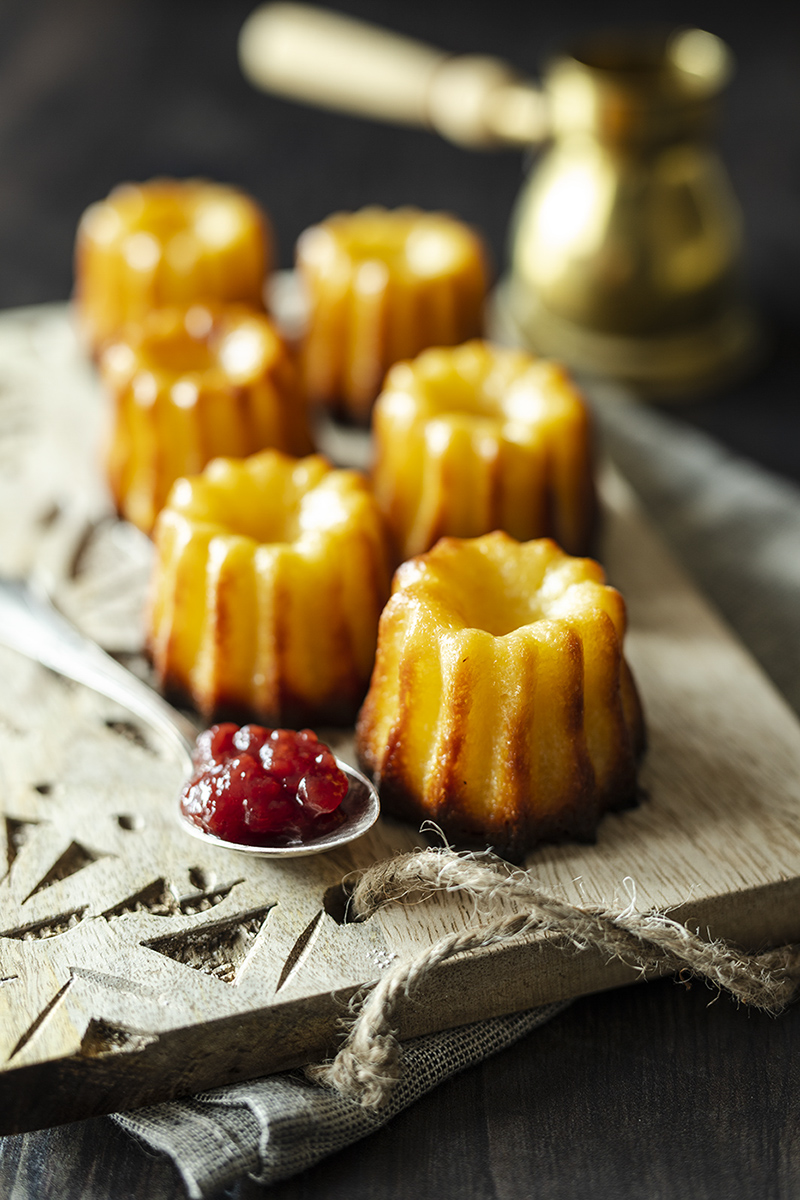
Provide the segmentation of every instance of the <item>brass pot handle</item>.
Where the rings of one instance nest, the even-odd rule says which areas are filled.
[[[548,124],[545,102],[540,90],[500,60],[485,56],[453,56],[418,42],[329,11],[295,3],[269,3],[256,9],[242,27],[239,44],[240,63],[247,78],[259,88],[298,100],[378,119],[431,128],[458,144],[478,148],[526,145],[546,137]]]

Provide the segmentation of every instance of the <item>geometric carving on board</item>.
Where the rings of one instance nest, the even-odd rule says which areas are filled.
[[[261,908],[250,911],[228,920],[197,929],[144,941],[140,944],[176,961],[211,976],[233,985],[274,903]]]
[[[276,992],[282,988],[299,965],[316,932],[324,914],[321,909],[312,919],[298,938],[287,957],[276,985]]]
[[[180,911],[183,915],[193,915],[202,911],[206,911],[222,902],[237,884],[244,882],[241,878],[226,885],[189,895],[181,899],[179,903]]]
[[[63,999],[66,993],[71,987],[74,981],[71,977],[61,987],[22,1035],[17,1042],[9,1056],[9,1062],[25,1046]]]
[[[57,936],[70,930],[81,921],[88,905],[80,908],[7,931],[0,931],[0,937],[11,938],[26,941],[45,939]]]
[[[358,918],[351,906],[351,900],[355,885],[354,880],[346,879],[328,888],[323,895],[323,910],[339,925],[343,925],[356,922]]]
[[[25,902],[34,895],[82,870],[103,856],[94,853],[74,840],[61,855],[46,874],[26,897]]]
[[[238,879],[228,884],[209,890],[196,892],[179,899],[167,881],[162,876],[101,914],[106,919],[144,912],[154,916],[171,917],[179,915],[191,915],[208,910],[222,902],[236,885],[244,881]]]
[[[101,914],[104,918],[120,917],[132,913],[146,912],[151,915],[168,917],[178,914],[178,901],[164,878],[160,878],[153,881],[137,892]]]
[[[78,1053],[83,1057],[95,1058],[123,1052],[136,1052],[153,1042],[158,1040],[156,1035],[139,1032],[102,1019],[92,1018],[83,1035]]]
[[[10,817],[5,817],[7,870],[10,870],[11,866],[36,827],[40,822],[32,820],[23,820]]]

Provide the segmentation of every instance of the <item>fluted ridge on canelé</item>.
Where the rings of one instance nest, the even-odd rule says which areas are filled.
[[[443,538],[432,551],[406,563],[396,573],[392,596],[381,618],[375,669],[357,727],[357,748],[364,766],[374,774],[386,809],[414,820],[433,819],[453,838],[488,844],[515,858],[542,839],[591,836],[604,811],[631,802],[635,794],[637,758],[643,748],[644,728],[640,703],[622,650],[626,619],[623,597],[606,583],[602,569],[593,560],[570,558],[547,538],[520,544],[499,531],[474,540]]]
[[[374,658],[378,618],[389,589],[386,541],[381,519],[365,481],[357,471],[335,470],[321,455],[295,460],[274,450],[242,460],[215,459],[199,477],[179,480],[157,522],[154,537],[157,555],[148,609],[148,645],[161,687],[188,696],[206,718],[225,715],[255,717],[270,725],[352,721],[366,688]]]
[[[442,536],[474,537],[500,528],[522,541],[549,535],[572,554],[588,552],[597,519],[589,412],[575,383],[561,364],[536,358],[526,352],[476,340],[456,347],[429,349],[410,362],[399,362],[389,372],[373,413],[375,460],[372,473],[374,490],[392,535],[398,560],[426,551]]]

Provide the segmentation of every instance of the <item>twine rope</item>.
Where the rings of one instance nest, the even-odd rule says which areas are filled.
[[[386,972],[364,998],[356,999],[357,1015],[346,1022],[347,1036],[334,1060],[307,1068],[307,1076],[376,1111],[388,1103],[400,1076],[400,1046],[397,1017],[400,1005],[435,967],[459,954],[500,943],[522,935],[542,932],[559,937],[565,947],[580,951],[592,947],[639,970],[643,977],[671,973],[687,980],[693,976],[747,1004],[777,1015],[795,996],[800,980],[800,954],[796,948],[786,947],[752,956],[721,940],[706,941],[663,912],[638,913],[633,880],[625,881],[631,903],[624,909],[575,905],[543,889],[524,870],[514,869],[490,853],[459,853],[447,847],[407,853],[372,865],[358,879],[350,903],[357,918],[366,919],[387,904],[421,902],[438,892],[455,892],[472,900],[476,919],[467,928],[445,936],[409,960],[400,961]],[[498,913],[511,900],[520,911]]]

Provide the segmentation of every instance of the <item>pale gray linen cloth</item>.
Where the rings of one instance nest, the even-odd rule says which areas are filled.
[[[274,1183],[306,1169],[321,1159],[368,1135],[444,1080],[502,1050],[561,1011],[566,1004],[553,1004],[524,1013],[482,1022],[410,1041],[404,1045],[401,1063],[402,1076],[388,1106],[378,1112],[366,1110],[356,1102],[307,1081],[300,1073],[285,1073],[221,1088],[184,1101],[171,1102],[118,1116],[112,1118],[155,1150],[166,1153],[174,1162],[192,1200],[210,1197],[248,1172],[261,1183]]]
[[[800,489],[736,457],[706,437],[656,412],[615,399],[598,403],[598,420],[607,450],[634,487],[673,551],[744,641],[796,710],[800,713]],[[527,1013],[491,1020],[406,1043],[402,1063],[403,1074],[390,1105],[378,1114],[365,1111],[358,1104],[312,1084],[296,1072],[225,1087],[199,1096],[113,1117],[124,1128],[173,1160],[192,1199],[209,1197],[247,1172],[264,1184],[285,1179],[373,1131],[443,1080],[513,1043],[561,1011],[564,1005],[550,1005]]]

